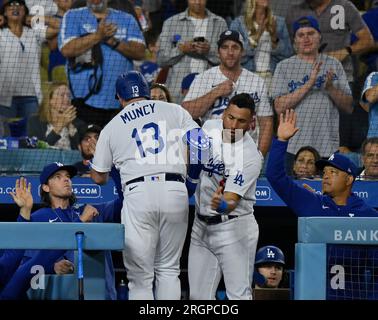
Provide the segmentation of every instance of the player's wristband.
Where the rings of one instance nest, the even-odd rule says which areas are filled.
[[[228,209],[228,204],[222,197],[222,199],[217,209],[216,210],[218,213],[222,214],[226,214]]]

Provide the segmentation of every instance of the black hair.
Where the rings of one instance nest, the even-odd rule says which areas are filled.
[[[52,206],[50,197],[49,192],[44,191],[42,187],[44,185],[41,185],[40,188],[40,194],[41,202],[44,207],[50,207]],[[77,200],[77,199],[74,193],[72,191],[72,194],[69,199],[69,205],[71,206],[75,204]]]
[[[369,137],[371,138],[367,138],[363,143],[361,147],[361,151],[362,155],[365,155],[366,151],[365,150],[367,145],[370,144],[378,144],[378,137]]]
[[[314,157],[315,163],[319,160],[321,159],[319,152],[313,147],[311,146],[302,146],[297,152],[294,157],[294,160],[292,170],[292,176],[296,176],[296,174],[294,172],[294,164],[296,160],[297,160],[299,156],[303,151],[307,151],[312,153]],[[318,175],[320,174],[319,170],[315,165],[316,170],[315,174]]]
[[[3,4],[0,9],[0,15],[2,15],[4,20],[4,23],[2,27],[0,28],[8,28],[8,23],[7,18],[5,15],[5,8],[11,4],[8,2],[4,2],[3,0]],[[25,15],[23,21],[23,26],[30,28],[32,27],[27,24],[26,23],[26,19],[29,14],[29,9],[26,4],[25,1],[18,1],[21,2],[21,5],[24,6],[25,10]]]
[[[254,114],[255,110],[255,104],[253,99],[250,94],[244,93],[240,93],[231,98],[228,105],[230,106],[231,104],[235,105],[240,108],[245,108],[250,110],[251,114]]]

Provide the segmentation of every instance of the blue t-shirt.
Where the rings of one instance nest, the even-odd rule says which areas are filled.
[[[376,103],[369,103],[369,127],[367,136],[368,138],[373,137],[377,137],[378,135],[378,102],[374,102]],[[364,87],[362,91],[361,98],[362,102],[364,103],[368,103],[365,96],[366,91],[372,88],[377,85],[378,85],[378,72],[374,72],[369,75],[365,81]]]
[[[97,79],[103,76],[101,89],[97,94],[93,94],[86,102],[90,106],[103,109],[115,109],[119,107],[119,102],[115,98],[115,87],[116,79],[120,74],[134,69],[133,61],[104,43],[101,46],[103,61],[102,68],[97,69]],[[59,50],[61,51],[63,46],[72,40],[96,32],[99,23],[94,15],[87,7],[70,10],[64,15],[59,34],[58,41]],[[112,9],[108,9],[109,11],[108,15],[105,19],[106,23],[113,23],[117,25],[117,31],[115,36],[118,40],[127,42],[132,41],[139,42],[144,44],[144,38],[137,22],[133,16],[124,12]],[[93,84],[93,69],[87,69],[77,73],[69,72],[69,79],[73,92],[74,97],[79,98],[83,98],[89,93],[89,89]]]

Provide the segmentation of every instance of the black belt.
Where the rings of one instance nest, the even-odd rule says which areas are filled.
[[[197,216],[200,220],[205,222],[208,224],[217,224],[236,218],[240,216],[236,215],[222,215],[208,216],[197,214]]]
[[[163,181],[175,181],[184,183],[185,181],[185,179],[179,174],[169,173],[165,173],[165,180]],[[152,181],[150,180],[145,180],[145,177],[143,176],[131,180],[125,183],[128,185],[134,183],[148,181]],[[155,175],[158,176],[158,175],[159,174]]]

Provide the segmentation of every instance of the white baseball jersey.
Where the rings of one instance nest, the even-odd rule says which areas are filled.
[[[269,116],[273,116],[273,111],[268,99],[267,88],[266,90],[264,79],[253,73],[243,68],[242,72],[234,85],[234,91],[228,96],[218,98],[202,118],[203,122],[210,119],[216,119],[220,118],[227,107],[231,98],[237,94],[244,93],[250,94],[256,105],[256,114],[258,117]],[[190,87],[189,91],[184,100],[185,101],[191,101],[206,94],[221,83],[229,79],[221,72],[219,65],[210,69],[196,76]]]
[[[202,128],[212,139],[213,157],[205,167],[201,174],[199,184],[196,191],[196,213],[209,216],[220,214],[211,209],[211,200],[222,179],[226,179],[225,192],[232,192],[238,194],[241,198],[236,207],[229,215],[239,216],[216,224],[207,224],[196,216],[193,223],[188,262],[188,273],[191,299],[215,299],[215,293],[222,275],[223,275],[228,299],[252,299],[252,291],[251,287],[254,267],[255,255],[259,232],[258,225],[253,214],[253,205],[255,201],[255,192],[257,179],[261,169],[263,157],[257,149],[256,145],[249,134],[245,134],[243,138],[234,143],[221,143],[223,125],[223,120],[208,120]]]
[[[181,139],[186,132],[198,126],[187,111],[178,105],[161,101],[147,100],[141,100],[128,105],[111,120],[101,132],[96,146],[96,150],[93,161],[93,168],[99,172],[109,172],[113,163],[120,172],[122,185],[131,180],[142,176],[166,172],[186,175],[186,167],[185,163],[186,151],[185,143]]]
[[[213,156],[205,166],[200,176],[200,181],[196,190],[196,212],[205,215],[220,215],[216,211],[211,209],[211,200],[214,193],[220,185],[220,181],[224,179],[226,180],[224,191],[238,194],[241,198],[236,208],[232,211],[231,215],[244,215],[253,213],[253,206],[256,200],[255,196],[256,184],[262,165],[263,158],[252,138],[246,133],[242,139],[234,143],[222,143],[221,139],[222,135],[223,123],[221,119],[207,121],[204,125],[203,129],[212,141],[213,152]]]

